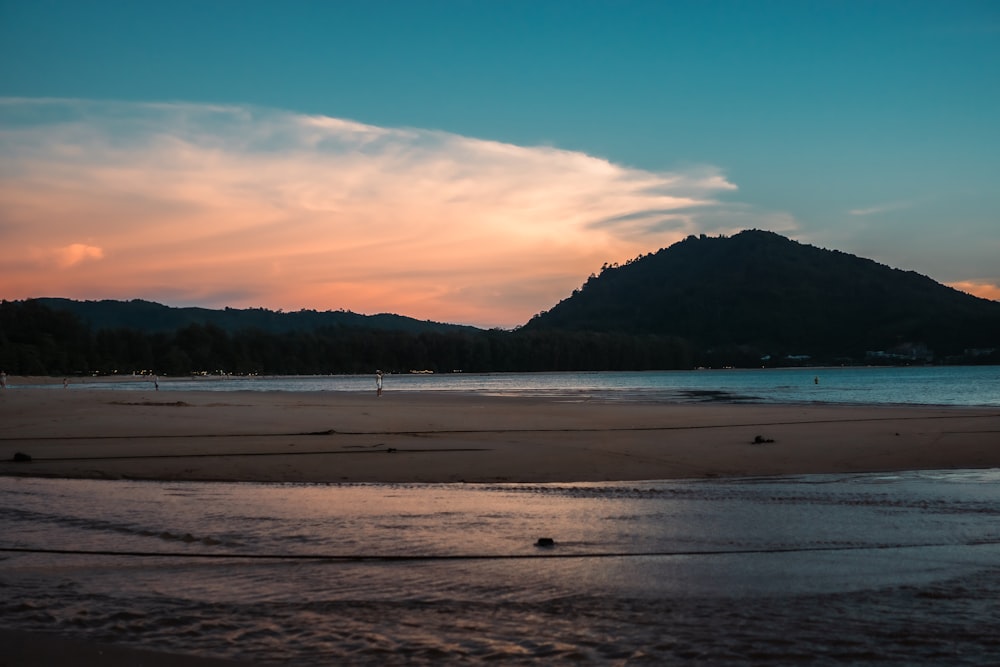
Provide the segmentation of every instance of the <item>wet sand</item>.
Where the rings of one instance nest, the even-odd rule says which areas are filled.
[[[102,643],[69,639],[53,634],[24,632],[0,629],[0,664],[4,667],[50,667],[60,665],[73,665],[78,667],[118,665],[133,667],[171,667],[183,665],[187,667],[240,667],[243,663],[212,658],[156,652]]]
[[[199,392],[90,389],[72,385],[68,388],[17,388],[0,392],[0,474],[127,479],[307,482],[552,482],[733,477],[791,474],[1000,467],[1000,408],[798,405],[666,404],[499,397],[447,393],[387,392],[381,397],[343,392]],[[31,462],[12,461],[18,451],[31,457]]]

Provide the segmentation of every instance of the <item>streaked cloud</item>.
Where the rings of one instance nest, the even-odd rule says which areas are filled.
[[[888,202],[863,208],[850,209],[849,214],[853,216],[866,216],[877,215],[883,213],[911,208],[914,204],[913,202],[903,201],[898,201],[894,202]]]
[[[103,249],[82,243],[74,243],[61,248],[55,248],[52,253],[58,267],[64,269],[72,267],[89,260],[99,260],[103,258]]]
[[[981,298],[1000,301],[1000,285],[984,281],[959,281],[947,284],[953,288]]]
[[[622,261],[698,232],[732,233],[749,225],[788,231],[795,220],[720,199],[737,189],[719,169],[708,165],[665,173],[634,169],[585,154],[546,146],[526,147],[413,128],[384,128],[342,119],[234,106],[0,99],[0,238],[14,259],[0,268],[5,297],[148,298],[176,305],[330,309],[345,308],[361,312],[396,312],[416,317],[489,326],[515,326],[564,297],[604,262]]]

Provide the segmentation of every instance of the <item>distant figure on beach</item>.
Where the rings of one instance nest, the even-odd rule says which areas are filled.
[[[380,370],[376,370],[376,382],[377,396],[382,396],[383,380],[383,372]]]
[[[0,389],[7,389],[7,376],[5,371],[0,371]]]
[[[818,376],[815,376],[814,379],[814,384],[817,385],[819,384],[819,380]]]
[[[63,387],[64,389],[68,388],[68,378],[64,378],[63,383]]]
[[[159,389],[158,379],[158,375],[154,375],[153,379],[154,385],[155,390],[158,391]]]

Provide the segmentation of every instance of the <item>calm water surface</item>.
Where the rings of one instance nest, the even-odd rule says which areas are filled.
[[[960,367],[867,367],[787,369],[739,369],[680,371],[538,373],[399,375],[386,376],[386,391],[453,391],[500,395],[545,396],[574,400],[593,399],[638,401],[723,401],[734,402],[902,404],[968,406],[1000,406],[1000,366]],[[344,391],[361,392],[374,390],[374,376],[239,377],[208,377],[198,378],[161,378],[160,390],[253,391]],[[114,390],[148,389],[152,384],[149,379],[125,377],[118,381],[89,382],[86,386]]]
[[[48,631],[169,651],[296,665],[551,662],[557,664],[909,664],[996,665],[1000,651],[1000,470],[809,476],[718,481],[518,485],[306,485],[181,483],[0,478],[0,608],[6,627]],[[553,547],[535,546],[540,536],[554,539]]]

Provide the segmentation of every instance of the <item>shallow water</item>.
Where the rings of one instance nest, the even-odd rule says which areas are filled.
[[[997,664],[1000,654],[1000,470],[806,476],[720,481],[515,485],[299,485],[178,483],[0,478],[0,547],[33,550],[0,552],[0,612],[8,628],[43,630],[149,648],[281,664],[420,664],[449,660],[472,664],[546,661],[579,664],[692,662],[696,664]],[[535,546],[539,537],[552,537],[553,547]]]
[[[450,391],[496,395],[556,397],[565,400],[595,399],[625,401],[692,402],[886,404],[970,406],[1000,406],[1000,366],[940,366],[932,367],[854,367],[830,368],[734,369],[683,371],[601,372],[392,375],[385,378],[386,391]],[[232,377],[207,377],[191,378],[161,378],[160,390],[249,391],[336,391],[359,392],[375,391],[374,376]],[[98,382],[76,379],[72,385],[111,390],[149,390],[153,384],[148,378],[124,377],[116,381],[105,378]]]

